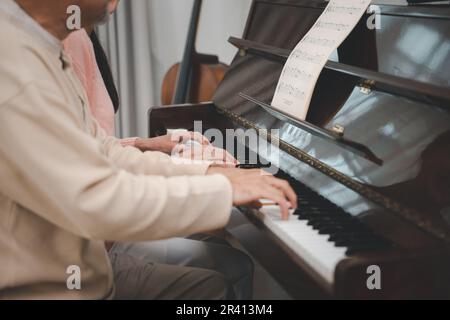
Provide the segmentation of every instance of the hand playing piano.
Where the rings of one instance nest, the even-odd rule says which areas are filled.
[[[136,147],[142,151],[157,151],[169,154],[172,154],[174,149],[178,146],[190,140],[196,142],[200,145],[208,146],[210,143],[208,139],[201,134],[196,132],[192,132],[181,130],[175,130],[173,133],[162,136],[152,138],[140,139],[136,140]]]
[[[136,142],[136,147],[142,151],[159,151],[174,156],[189,160],[198,161],[208,161],[213,163],[216,165],[226,167],[235,167],[238,163],[236,159],[229,153],[226,150],[213,146],[208,139],[198,132],[191,132],[183,130],[176,130],[170,134],[153,138],[139,139]]]
[[[172,152],[172,156],[180,157],[181,158],[196,161],[207,161],[212,162],[216,166],[235,168],[238,162],[233,156],[224,149],[218,148],[212,145],[203,145],[197,142],[192,143],[188,142],[187,144],[180,144],[176,146]]]
[[[297,208],[297,197],[294,191],[291,187],[288,182],[277,178],[259,169],[253,170],[231,169],[212,167],[208,170],[208,174],[221,174],[225,176],[230,180],[233,190],[233,204],[236,206],[260,206],[260,199],[266,199],[278,204],[280,208],[282,219],[286,220],[289,219],[289,210]]]

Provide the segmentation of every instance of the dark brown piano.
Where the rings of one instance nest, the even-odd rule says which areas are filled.
[[[193,130],[195,121],[202,121],[202,132],[208,135],[209,129],[219,129],[225,135],[226,129],[256,130],[264,140],[272,143],[277,152],[267,152],[245,136],[244,130],[238,136],[230,137],[237,145],[228,144],[231,153],[245,147],[247,156],[256,164],[279,168],[277,175],[289,181],[299,194],[299,208],[288,223],[256,210],[239,208],[246,218],[239,217],[228,230],[294,298],[357,298],[362,299],[391,298],[450,298],[450,5],[446,2],[418,5],[379,5],[381,29],[370,30],[367,26],[369,15],[365,16],[338,50],[337,57],[328,61],[316,87],[307,120],[303,123],[275,110],[269,106],[284,64],[290,52],[312,26],[326,6],[327,2],[308,0],[254,0],[243,39],[229,38],[238,52],[213,101],[202,104],[152,108],[149,114],[150,137],[163,134],[169,129],[183,128]],[[368,286],[368,280],[378,267],[380,272],[381,290]],[[278,136],[270,135],[270,129],[279,129]],[[335,127],[345,129],[337,133]],[[268,134],[258,129],[269,129]]]

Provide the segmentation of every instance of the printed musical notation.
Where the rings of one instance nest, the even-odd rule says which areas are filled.
[[[371,0],[330,0],[327,7],[311,29],[292,52],[285,65],[278,84],[272,103],[273,106],[299,119],[305,121],[314,89],[320,74],[330,56],[347,37],[359,21],[370,4]]]
[[[305,93],[300,87],[287,83],[281,83],[279,88],[280,92],[280,93],[287,94],[290,96],[291,96],[298,99],[304,99],[305,95]]]
[[[342,13],[346,14],[355,15],[359,14],[360,9],[359,7],[355,7],[341,6],[336,5],[334,6],[328,6],[325,12],[330,13]]]
[[[340,31],[346,30],[353,26],[349,25],[351,24],[343,23],[325,22],[320,22],[316,25],[318,28],[325,29]]]
[[[324,55],[319,53],[309,52],[305,50],[300,49],[296,49],[292,54],[292,57],[301,61],[305,61],[311,63],[316,64],[320,63],[323,59]]]
[[[304,44],[305,43],[306,43],[314,45],[329,47],[333,47],[335,44],[335,40],[324,38],[316,37],[308,35],[303,39]]]
[[[289,66],[283,69],[283,74],[287,76],[299,79],[304,79],[308,80],[312,78],[313,76],[314,75],[310,73],[303,70],[301,70]]]

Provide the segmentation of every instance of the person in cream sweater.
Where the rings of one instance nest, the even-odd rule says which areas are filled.
[[[279,203],[283,218],[288,218],[290,204],[295,207],[296,196],[288,184],[271,176],[262,174],[259,170],[245,171],[213,167],[208,164],[180,164],[165,154],[157,152],[143,152],[131,147],[123,147],[117,139],[107,135],[90,114],[87,97],[60,43],[71,32],[66,28],[67,8],[74,4],[81,8],[83,25],[91,25],[106,17],[110,0],[1,0],[0,5],[0,256],[0,299],[104,299],[125,296],[138,299],[220,299],[226,297],[226,286],[222,277],[215,272],[200,269],[152,264],[141,265],[128,257],[109,261],[104,245],[105,241],[146,241],[186,235],[221,228],[228,222],[232,205],[250,205],[263,198]],[[73,287],[68,281],[73,270],[79,270],[80,282]],[[135,271],[123,273],[123,269]]]

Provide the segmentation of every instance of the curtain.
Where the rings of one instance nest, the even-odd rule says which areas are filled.
[[[117,11],[106,24],[99,26],[96,30],[109,58],[120,97],[121,105],[116,120],[116,133],[118,137],[148,136],[147,112],[149,108],[160,104],[160,94],[163,77],[172,64],[180,61],[183,53],[193,4],[193,0],[121,0]],[[250,6],[252,0],[204,0],[200,21],[197,48],[199,52],[218,55],[222,62],[230,63],[236,51],[227,41],[229,36],[242,36]]]

